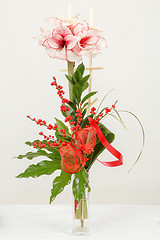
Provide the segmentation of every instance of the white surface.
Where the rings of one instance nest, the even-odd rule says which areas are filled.
[[[93,91],[98,90],[97,96],[100,101],[108,90],[115,89],[107,98],[103,107],[110,105],[118,99],[117,108],[133,111],[142,121],[146,135],[146,142],[144,152],[137,165],[130,174],[126,174],[137,156],[141,146],[141,135],[140,128],[136,121],[129,116],[122,115],[129,130],[127,131],[114,119],[103,121],[116,135],[116,139],[113,144],[124,156],[124,166],[112,169],[106,168],[97,162],[91,171],[92,202],[97,203],[121,203],[160,204],[160,161],[158,156],[160,155],[159,138],[160,114],[159,108],[160,96],[160,26],[160,0],[154,0],[64,0],[60,1],[54,0],[1,0],[0,11],[0,129],[0,203],[22,204],[33,203],[46,204],[49,200],[50,190],[52,186],[53,176],[46,176],[35,179],[15,179],[15,175],[23,172],[28,165],[37,162],[37,159],[33,161],[11,159],[13,157],[33,149],[24,145],[25,141],[39,138],[39,132],[43,130],[25,117],[29,114],[52,123],[54,116],[63,120],[59,108],[60,101],[55,90],[49,85],[54,74],[57,78],[58,82],[63,85],[67,94],[67,81],[60,69],[66,67],[66,62],[50,59],[44,49],[31,37],[40,33],[39,28],[45,17],[67,15],[67,4],[71,1],[73,15],[80,13],[84,19],[89,20],[89,8],[94,7],[94,26],[104,31],[104,35],[107,40],[108,48],[104,50],[102,55],[97,56],[93,61],[93,65],[105,67],[103,71],[93,71]],[[65,189],[65,193],[56,199],[55,203],[70,203],[70,187]],[[100,159],[105,161],[112,159],[106,150]],[[88,59],[85,58],[85,64],[88,65]],[[46,134],[49,132],[43,129]]]
[[[84,239],[88,239],[127,240],[160,240],[160,206],[116,205],[95,205],[91,206],[91,227],[92,233],[88,236],[73,236],[71,231],[72,223],[72,219],[71,214],[72,210],[70,205],[54,205],[50,206],[42,205],[0,205],[0,239],[3,240],[51,240]]]

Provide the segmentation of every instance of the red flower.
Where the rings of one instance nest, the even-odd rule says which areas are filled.
[[[86,164],[86,160],[81,150],[74,147],[71,143],[67,143],[66,145],[59,148],[59,150],[61,157],[61,166],[64,171],[68,173],[75,173],[80,171],[82,167]]]
[[[72,136],[71,139],[72,144],[77,147],[83,151],[83,153],[86,153],[87,155],[91,153],[91,151],[94,151],[94,149],[96,142],[96,129],[93,127],[86,127],[88,128],[84,128],[80,130],[75,131]]]

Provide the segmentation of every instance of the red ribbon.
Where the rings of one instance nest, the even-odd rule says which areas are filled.
[[[110,162],[103,162],[97,159],[100,163],[101,162],[104,166],[113,167],[119,166],[123,164],[123,158],[122,154],[118,151],[112,146],[110,144],[106,139],[99,127],[95,119],[88,117],[88,119],[90,123],[94,128],[95,126],[96,132],[96,133],[100,141],[107,150],[114,156],[118,159],[118,160]]]

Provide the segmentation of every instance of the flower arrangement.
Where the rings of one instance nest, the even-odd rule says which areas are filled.
[[[83,220],[87,218],[86,196],[85,194],[86,188],[89,192],[91,189],[89,185],[88,173],[98,156],[106,149],[117,159],[111,162],[101,162],[103,165],[111,167],[119,166],[123,164],[123,158],[121,153],[114,148],[111,144],[114,140],[115,136],[101,121],[104,117],[109,116],[114,117],[124,125],[119,112],[116,108],[117,101],[111,106],[107,106],[100,111],[101,103],[97,109],[89,103],[89,99],[97,93],[96,91],[85,94],[85,90],[89,87],[88,81],[91,75],[84,75],[85,67],[82,61],[84,56],[93,57],[101,53],[101,49],[106,47],[106,41],[103,36],[103,32],[97,29],[92,29],[86,21],[79,21],[75,19],[72,23],[56,18],[50,18],[46,20],[47,29],[41,28],[41,36],[36,37],[41,45],[46,51],[49,57],[67,61],[68,69],[68,74],[65,75],[69,85],[69,99],[65,97],[65,93],[62,86],[58,84],[56,77],[54,75],[51,86],[56,88],[57,93],[61,101],[60,110],[64,118],[64,122],[56,118],[54,123],[48,123],[42,119],[37,119],[28,115],[27,117],[38,125],[45,128],[52,133],[46,134],[42,131],[39,132],[41,139],[35,140],[31,142],[27,140],[26,144],[33,147],[35,151],[29,152],[23,155],[18,155],[18,159],[26,158],[30,160],[43,155],[47,160],[42,161],[37,164],[32,164],[22,173],[17,176],[17,178],[35,178],[44,175],[50,175],[59,169],[60,173],[53,181],[53,187],[51,191],[50,203],[62,192],[67,185],[71,183],[72,175],[73,177],[73,183],[72,188],[75,201],[75,218],[80,220],[83,227]],[[131,113],[140,123],[144,135],[143,128],[139,120],[135,115]],[[75,68],[75,62],[82,62]],[[142,152],[141,151],[136,161],[137,162]],[[87,114],[87,109],[90,112]]]

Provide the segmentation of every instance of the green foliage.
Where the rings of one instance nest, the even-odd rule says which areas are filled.
[[[42,156],[46,156],[46,157],[51,159],[52,160],[56,159],[59,160],[61,158],[59,152],[57,148],[54,148],[53,151],[54,152],[48,153],[44,150],[39,149],[37,152],[29,152],[23,155],[20,155],[16,158],[21,159],[26,158],[30,160],[31,160],[36,157]]]
[[[76,200],[78,204],[84,194],[86,186],[87,187],[88,187],[90,192],[90,188],[88,184],[88,174],[85,169],[86,168],[82,168],[79,172],[75,173],[75,179],[74,177],[72,188],[74,197]]]
[[[105,149],[105,148],[98,138],[97,137],[96,146],[95,144],[94,152],[92,152],[89,156],[89,162],[88,160],[85,166],[86,169],[89,170],[93,164],[94,162],[97,158]],[[99,127],[104,135],[108,142],[111,143],[114,141],[115,137],[115,135],[101,123],[99,123]]]
[[[55,117],[57,128],[55,132],[55,135],[58,141],[59,139],[64,140],[67,142],[71,141],[70,140],[70,136],[72,135],[70,135],[68,127],[60,120],[56,118]],[[64,137],[62,136],[60,130],[63,129],[66,131],[66,136]]]
[[[85,91],[88,87],[89,86],[88,82],[87,82],[90,76],[91,75],[87,75],[83,77],[83,76],[85,69],[84,65],[82,62],[77,68],[73,75],[74,76],[65,75],[69,82],[70,83],[73,85],[73,89],[74,103],[73,102],[74,106],[76,102],[77,106],[81,101],[81,97],[84,90]],[[75,111],[77,109],[73,108],[73,104],[72,107]],[[63,114],[64,116],[66,115],[64,114]],[[69,103],[68,105],[70,105]]]
[[[90,75],[91,74],[84,76],[86,77],[81,78],[81,80],[79,82],[80,85],[84,85],[89,79]]]
[[[82,87],[82,92],[86,90],[89,86],[89,83],[87,82],[85,82]]]
[[[71,180],[71,178],[72,174],[66,173],[65,171],[61,170],[61,172],[60,176],[56,177],[53,182],[53,188],[51,190],[50,203],[55,199],[57,195],[61,193],[64,189],[65,186],[69,184],[70,184]]]
[[[55,117],[57,127],[57,131],[60,132],[61,129],[64,129],[66,132],[66,134],[70,135],[68,127],[60,120],[56,118]]]
[[[82,90],[82,86],[78,84],[73,86],[73,90],[74,98],[76,99],[77,103],[80,103],[81,101]]]
[[[86,108],[85,108],[82,113],[82,114],[83,119],[87,111]]]
[[[27,178],[31,177],[34,178],[38,177],[42,175],[50,175],[56,170],[61,169],[61,165],[59,160],[49,161],[45,160],[43,161],[42,161],[35,165],[33,164],[28,167],[25,171],[17,176],[17,178]]]
[[[97,92],[92,92],[87,94],[82,100],[81,102],[83,103],[87,100],[92,96],[96,94],[98,92],[96,91]]]
[[[83,63],[81,63],[77,68],[78,73],[79,72],[80,77],[81,79],[83,75],[85,70],[85,67]]]
[[[66,74],[65,75],[69,82],[73,85],[75,84],[75,82],[72,77]]]

